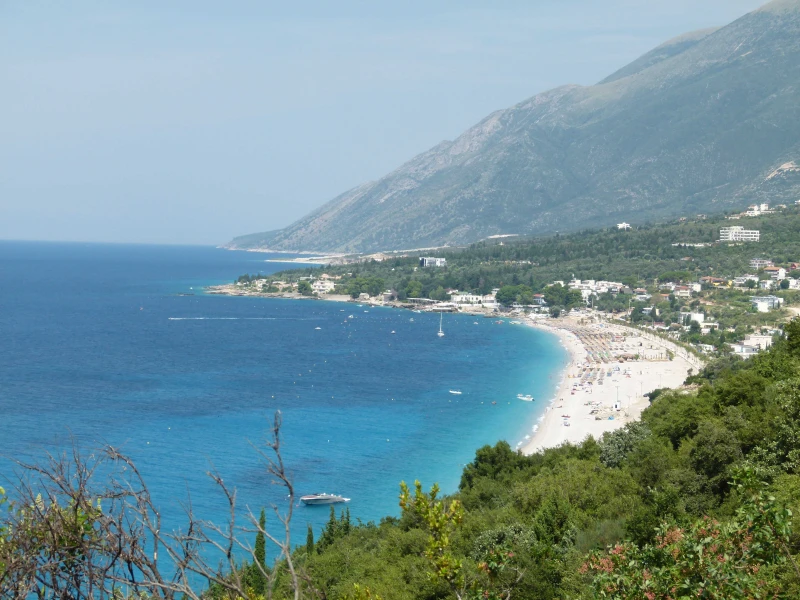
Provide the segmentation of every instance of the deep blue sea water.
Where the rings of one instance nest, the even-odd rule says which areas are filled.
[[[238,490],[239,501],[256,509],[280,499],[250,443],[259,444],[275,409],[283,412],[285,455],[299,493],[326,491],[349,496],[352,516],[366,521],[397,514],[398,482],[419,479],[427,486],[438,481],[445,492],[456,491],[462,466],[473,458],[476,448],[505,438],[513,447],[529,432],[552,395],[567,355],[553,336],[524,326],[494,325],[492,320],[460,315],[444,315],[445,338],[437,338],[439,316],[331,302],[203,296],[201,286],[231,281],[244,272],[274,272],[287,265],[263,262],[269,255],[196,247],[0,242],[0,453],[29,461],[69,447],[72,437],[87,451],[106,443],[121,446],[141,467],[169,526],[181,525],[179,503],[191,492],[193,507],[204,518],[221,521],[226,509],[205,475],[211,464]],[[318,530],[328,517],[327,507],[300,507],[295,511],[295,541],[303,542],[308,521]],[[13,473],[8,460],[0,459],[0,484]],[[540,402],[526,403],[514,399],[517,393],[532,393]],[[461,397],[449,394],[452,388],[463,390]]]

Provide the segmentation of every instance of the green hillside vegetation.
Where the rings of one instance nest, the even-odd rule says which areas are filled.
[[[444,301],[449,289],[484,294],[500,288],[499,299],[529,301],[533,293],[544,293],[550,306],[570,308],[583,304],[574,295],[569,298],[557,289],[548,287],[555,281],[568,282],[571,278],[617,281],[634,288],[641,286],[657,293],[657,284],[667,281],[694,283],[704,276],[731,278],[748,273],[759,274],[748,265],[752,258],[770,258],[777,265],[800,261],[800,208],[792,206],[777,214],[732,221],[721,217],[644,226],[625,231],[615,229],[587,230],[578,233],[512,241],[487,240],[462,249],[445,249],[435,254],[447,258],[447,268],[421,268],[417,256],[326,267],[323,272],[343,277],[338,282],[337,291],[344,294],[373,293],[380,287],[393,291],[398,300],[420,296]],[[708,289],[696,301],[725,326],[774,321],[775,315],[750,315],[749,297],[760,292]],[[719,238],[719,228],[736,224],[761,230],[761,242],[733,244],[712,243]],[[629,297],[597,297],[595,306],[605,310],[625,310],[629,308]],[[291,281],[320,275],[317,267],[280,272],[271,277]],[[675,303],[666,296],[655,300],[668,318],[693,301]],[[784,290],[775,292],[792,303],[798,294],[794,292]],[[707,247],[672,246],[687,243],[709,243]]]
[[[757,201],[792,201],[800,195],[800,103],[796,102],[800,75],[800,0],[777,0],[721,28],[687,35],[662,45],[594,86],[565,85],[491,114],[455,140],[443,142],[380,179],[347,191],[284,229],[235,238],[229,247],[299,251],[367,252],[471,243],[498,234],[547,234],[627,222],[637,224],[679,216],[742,207]]]

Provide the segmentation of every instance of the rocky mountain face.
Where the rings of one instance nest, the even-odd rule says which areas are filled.
[[[658,47],[594,86],[566,85],[490,115],[455,140],[443,142],[375,182],[367,183],[344,193],[285,229],[235,238],[228,248],[356,252],[463,244],[499,234],[542,234],[608,225],[622,220],[634,223],[722,210],[758,201],[787,202],[800,197],[800,0],[776,0],[726,26],[682,36]]]

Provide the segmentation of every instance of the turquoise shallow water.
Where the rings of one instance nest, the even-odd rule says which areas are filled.
[[[299,493],[326,491],[347,495],[352,516],[367,521],[398,514],[397,499],[399,481],[439,482],[445,492],[456,490],[462,468],[479,446],[505,439],[514,447],[530,431],[552,394],[568,355],[553,336],[524,326],[494,325],[491,320],[459,315],[444,316],[445,338],[437,338],[438,316],[350,304],[177,294],[197,292],[202,285],[230,281],[243,272],[275,272],[283,265],[264,263],[265,255],[196,247],[128,246],[0,242],[0,441],[5,455],[31,460],[68,446],[71,436],[88,450],[104,442],[122,446],[141,466],[169,525],[180,525],[180,501],[191,491],[194,509],[207,519],[222,520],[225,507],[205,476],[211,464],[237,487],[240,502],[256,508],[281,499],[250,444],[262,440],[269,417],[279,408],[284,418],[285,455]],[[319,528],[328,518],[327,507],[298,507],[294,527],[303,542],[307,521]],[[514,398],[520,392],[533,394],[540,401],[526,404]],[[0,478],[13,473],[9,461],[0,458]],[[447,390],[458,388],[464,393],[456,397]]]

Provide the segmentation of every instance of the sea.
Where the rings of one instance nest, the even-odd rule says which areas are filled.
[[[445,314],[443,320],[444,338],[437,337],[440,315],[351,303],[219,296],[204,293],[205,286],[231,282],[243,273],[272,273],[292,265],[265,261],[286,256],[223,250],[211,247],[20,242],[0,241],[0,486],[11,488],[20,468],[13,461],[42,461],[47,453],[58,454],[76,446],[89,458],[106,443],[119,448],[138,464],[163,515],[165,527],[180,528],[188,499],[198,517],[220,523],[227,517],[227,505],[207,474],[215,470],[236,493],[242,511],[286,504],[285,490],[273,484],[260,454],[276,411],[281,413],[282,454],[298,494],[325,492],[346,495],[352,520],[366,522],[399,515],[399,482],[438,483],[445,494],[457,491],[461,471],[481,446],[505,440],[513,447],[527,439],[554,393],[569,356],[553,335],[532,328],[466,315]],[[308,522],[318,534],[329,516],[329,507],[296,506],[292,524],[293,540],[303,544]],[[533,394],[535,403],[515,399],[520,394]]]

